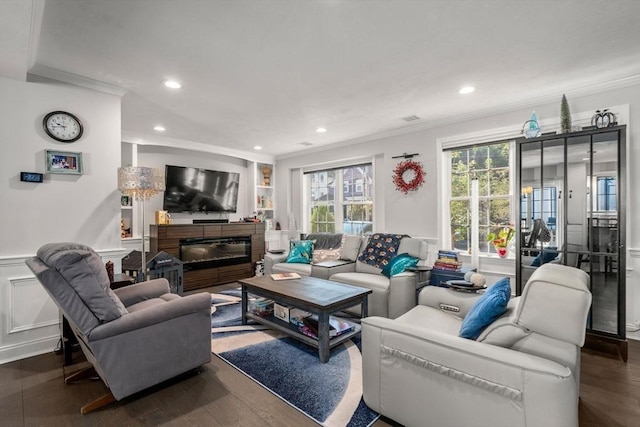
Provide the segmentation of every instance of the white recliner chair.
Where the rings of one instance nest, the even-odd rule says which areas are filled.
[[[378,317],[362,319],[363,399],[370,408],[406,426],[492,426],[561,427],[578,426],[578,402],[580,359],[580,347],[584,344],[586,320],[591,302],[588,274],[575,268],[556,264],[545,264],[536,270],[527,283],[520,297],[512,298],[505,313],[486,328],[476,341],[458,337],[461,322],[480,295],[456,292],[449,289],[429,286],[420,293],[419,305],[395,320]]]

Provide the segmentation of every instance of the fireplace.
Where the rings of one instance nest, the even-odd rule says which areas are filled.
[[[198,238],[184,239],[180,240],[180,256],[185,271],[242,264],[251,262],[251,236],[238,236],[234,237],[208,238]]]

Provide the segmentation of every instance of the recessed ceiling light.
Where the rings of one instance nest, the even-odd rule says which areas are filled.
[[[178,89],[182,87],[182,86],[179,82],[171,80],[168,80],[164,82],[164,85],[169,88],[176,89]]]
[[[473,86],[464,86],[458,91],[460,95],[461,94],[469,94],[475,91],[477,89]]]
[[[254,148],[253,146],[254,150],[260,150],[263,148],[260,146],[254,146]]]
[[[154,130],[160,132],[164,132],[166,129],[162,126],[158,125],[153,128]]]
[[[316,132],[319,133],[323,133],[327,132],[327,129],[323,127],[320,127],[316,129]]]

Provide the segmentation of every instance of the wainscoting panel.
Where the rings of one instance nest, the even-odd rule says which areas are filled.
[[[10,311],[9,324],[9,334],[17,333],[50,326],[57,325],[60,317],[58,308],[53,302],[35,277],[14,278],[9,278],[10,288],[10,298],[9,307]]]
[[[33,255],[0,257],[0,364],[52,351],[58,346],[61,335],[60,329],[61,319],[58,308],[24,262]],[[130,250],[118,248],[109,250],[98,251],[102,257],[104,262],[110,261],[114,262],[115,271],[120,272],[121,260]]]

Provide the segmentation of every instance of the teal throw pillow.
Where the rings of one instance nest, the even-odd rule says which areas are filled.
[[[382,274],[389,278],[403,272],[408,268],[416,266],[419,260],[418,258],[413,257],[406,253],[402,253],[391,259],[387,265],[382,269]]]
[[[511,288],[509,278],[507,277],[501,279],[493,285],[477,300],[463,320],[459,334],[460,337],[469,339],[476,340],[485,328],[493,322],[505,312],[511,295]]]
[[[295,263],[310,264],[312,259],[312,255],[314,246],[314,240],[296,240],[291,241],[289,254],[286,263]]]

